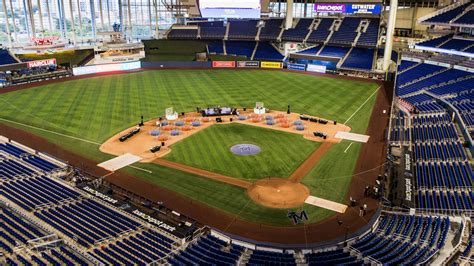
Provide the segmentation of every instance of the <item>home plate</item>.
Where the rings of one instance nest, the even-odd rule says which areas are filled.
[[[138,156],[128,153],[125,154],[117,157],[107,161],[101,163],[96,166],[98,166],[110,171],[115,171],[142,160],[142,158]]]
[[[347,206],[346,205],[331,201],[316,197],[312,196],[308,196],[305,201],[305,203],[313,205],[319,207],[323,208],[340,213],[344,213],[347,208]]]
[[[334,137],[336,138],[349,140],[353,141],[366,143],[368,140],[370,136],[361,134],[352,133],[348,132],[338,131],[335,135]]]

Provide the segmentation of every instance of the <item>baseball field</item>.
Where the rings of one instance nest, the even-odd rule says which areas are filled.
[[[192,112],[197,107],[216,106],[253,107],[256,102],[263,102],[268,109],[285,111],[290,104],[292,111],[338,121],[351,127],[351,132],[365,134],[374,104],[378,85],[375,83],[279,71],[245,70],[159,70],[95,77],[50,84],[4,94],[0,94],[0,122],[34,133],[73,152],[100,162],[113,157],[99,151],[99,146],[110,137],[139,122],[141,114],[147,121],[163,115],[165,108],[172,107],[179,112]],[[247,180],[255,180],[271,176],[286,178],[320,145],[293,134],[234,124],[210,127],[175,145],[172,152],[163,159]],[[134,164],[135,168],[127,167],[125,171],[159,186],[252,222],[277,225],[290,225],[290,221],[286,216],[287,210],[268,208],[253,202],[247,195],[244,189],[189,173],[155,164]],[[333,145],[301,181],[309,188],[312,195],[337,202],[344,203],[362,144],[348,141],[343,141]],[[241,142],[259,144],[263,153],[246,158],[233,159],[228,156],[222,156],[232,144]],[[320,221],[336,213],[315,206],[303,205],[300,209],[306,210],[312,223]]]

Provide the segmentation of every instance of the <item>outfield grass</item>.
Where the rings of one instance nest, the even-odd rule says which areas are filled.
[[[173,106],[177,111],[194,111],[196,106],[211,106],[215,105],[243,107],[253,107],[256,101],[264,101],[267,108],[284,111],[289,103],[293,111],[323,117],[341,122],[347,120],[376,89],[377,84],[277,71],[247,70],[234,71],[230,70],[162,70],[110,76],[64,82],[0,95],[0,118],[16,121],[41,128],[100,143],[122,130],[138,122],[141,114],[147,119],[163,115],[165,108]],[[151,164],[138,165],[154,172],[149,174],[129,168],[127,171],[159,185],[230,213],[240,213],[241,218],[267,224],[290,224],[285,210],[276,210],[263,207],[251,202],[242,189],[189,174]],[[342,154],[349,142],[344,142],[334,146],[313,170],[304,180],[315,194],[322,197],[337,200],[344,198],[357,160],[360,145],[354,144],[346,154]],[[109,155],[101,153],[96,145],[47,132],[11,124],[42,136],[70,150],[99,161],[110,159]],[[373,97],[348,123],[355,133],[365,133],[374,101]],[[328,217],[333,213],[316,207],[304,206],[309,214],[311,221],[318,221]]]
[[[319,145],[319,143],[307,140],[300,135],[253,126],[238,124],[227,124],[221,125],[217,124],[203,130],[171,146],[172,152],[163,158],[165,159],[214,172],[247,180],[257,180],[266,177],[288,177]],[[230,152],[231,146],[243,143],[258,145],[262,150],[258,155],[242,156],[236,155]]]

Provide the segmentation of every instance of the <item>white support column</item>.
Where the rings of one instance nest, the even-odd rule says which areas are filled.
[[[104,31],[104,25],[103,10],[102,0],[99,0],[99,10],[101,25],[101,31]]]
[[[398,0],[391,0],[390,2],[390,6],[388,22],[385,48],[384,51],[383,65],[383,69],[385,72],[388,71],[389,65],[390,67],[392,49],[393,47],[393,38],[395,26],[397,10],[398,6]]]
[[[76,32],[74,18],[73,5],[73,1],[71,0],[69,0],[69,7],[71,20],[73,39],[73,43],[75,47],[77,42],[76,37]]]
[[[159,24],[158,9],[158,0],[153,0],[153,3],[155,11],[155,39],[158,39],[159,35],[159,27],[158,29]]]
[[[127,13],[128,19],[128,25],[130,33],[129,37],[131,41],[132,39],[133,41],[133,32],[131,16],[131,1],[129,0],[127,1],[128,7],[128,15]]]
[[[286,12],[285,29],[291,28],[293,23],[293,0],[287,0]]]
[[[82,19],[80,4],[80,0],[77,0],[77,8],[78,12],[79,26],[79,32],[80,38],[83,37]]]
[[[44,33],[45,31],[44,29],[43,16],[41,2],[40,0],[37,0],[38,9],[40,24],[42,36],[44,37]]]
[[[12,23],[14,35],[14,42],[18,42],[16,26],[15,21],[15,13],[13,7],[12,0],[9,1],[10,9],[10,10],[12,14]]]
[[[148,12],[148,16],[149,22],[148,20],[149,26],[150,37],[151,36],[153,35],[152,22],[152,13],[151,0],[147,0]]]
[[[61,8],[62,22],[61,22],[63,25],[64,37],[65,41],[68,40],[68,30],[67,25],[66,12],[65,7],[64,0],[61,0]]]
[[[3,8],[5,16],[6,28],[7,33],[8,37],[9,48],[12,48],[12,44],[10,28],[9,24],[8,11],[6,5],[6,0],[3,0],[2,3]],[[14,16],[13,19],[14,21]]]
[[[107,30],[109,30],[112,25],[110,13],[110,5],[109,0],[106,0],[107,14],[107,19],[108,23]]]
[[[36,30],[34,16],[32,4],[31,0],[28,0],[26,1],[27,5],[28,13],[30,21],[31,26],[32,36],[34,39],[36,36]]]
[[[51,16],[50,7],[49,1],[46,1],[46,6],[48,18],[48,24],[49,34],[53,34],[52,20]]]

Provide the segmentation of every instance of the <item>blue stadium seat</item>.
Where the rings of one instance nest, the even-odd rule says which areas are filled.
[[[329,41],[329,43],[334,44],[352,44],[354,41],[357,35],[357,29],[360,23],[361,19],[362,18],[354,17],[345,17],[342,22],[337,31],[334,32]]]
[[[255,53],[254,60],[258,60],[281,61],[284,57],[278,50],[269,43],[267,42],[259,42]]]
[[[334,19],[332,18],[322,18],[319,23],[316,29],[314,29],[310,35],[307,40],[308,43],[312,43],[316,42],[317,43],[321,43],[325,41],[330,33],[330,28],[334,21]]]
[[[257,27],[258,20],[230,20],[229,32],[228,39],[231,40],[255,40],[258,28]]]
[[[366,48],[361,48],[353,47],[350,53],[342,65],[342,68],[346,68],[360,70],[371,70],[372,68],[373,63],[374,59],[374,49]]]
[[[226,41],[226,47],[227,55],[231,55],[244,56],[250,59],[255,48],[256,42],[248,41]]]
[[[283,21],[283,19],[267,19],[269,20],[264,20],[264,26],[261,30],[260,32],[259,39],[261,41],[275,41],[279,35]]]
[[[0,65],[4,65],[11,64],[19,63],[16,59],[12,57],[8,51],[9,50],[4,49],[0,49]]]

